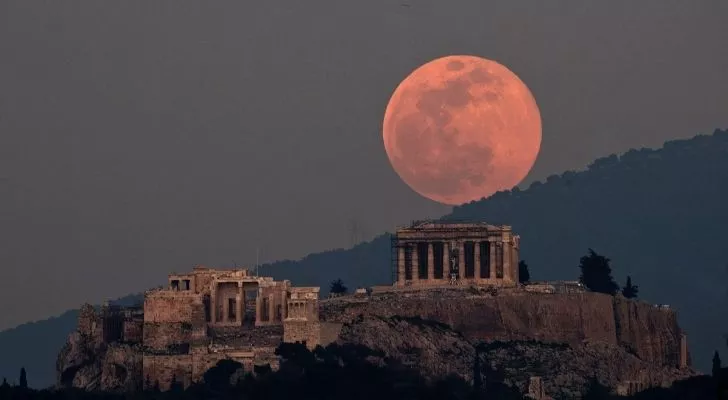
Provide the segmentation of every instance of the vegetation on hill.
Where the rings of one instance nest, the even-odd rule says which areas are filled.
[[[593,249],[589,249],[588,255],[581,257],[579,266],[581,271],[579,281],[592,292],[602,293],[612,295],[616,294],[619,288],[612,276],[612,272],[610,264],[610,259],[602,255],[596,253]]]

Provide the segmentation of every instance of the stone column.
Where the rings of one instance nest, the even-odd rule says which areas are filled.
[[[243,319],[244,301],[243,282],[238,282],[238,292],[236,296],[236,325],[242,325]]]
[[[512,280],[514,276],[513,272],[511,269],[511,261],[510,263],[511,255],[511,249],[509,241],[504,239],[502,242],[503,254],[503,276],[505,280]]]
[[[258,292],[255,300],[256,304],[255,325],[256,326],[261,326],[262,324],[261,318],[262,314],[262,292],[260,288],[259,287]]]
[[[212,286],[210,298],[210,320],[213,324],[217,322],[217,312],[216,291],[216,287],[214,282],[213,281]]]
[[[227,323],[229,319],[229,301],[227,297],[226,297],[222,299],[223,313],[222,311],[223,316],[222,323]]]
[[[464,241],[460,241],[458,245],[458,263],[459,275],[459,279],[461,279],[465,278],[465,254]]]
[[[275,320],[276,322],[275,304],[274,297],[275,299],[274,294],[269,294],[268,299],[268,313],[269,317],[268,321],[271,325]]]
[[[477,282],[477,280],[481,279],[481,256],[480,243],[479,241],[475,241],[473,242],[474,250],[474,278]]]
[[[406,248],[400,245],[399,244],[398,252],[397,269],[398,274],[397,283],[400,286],[404,286],[406,279],[406,259],[405,254]]]
[[[443,280],[448,281],[449,281],[450,277],[450,268],[449,245],[447,242],[443,242]]]
[[[490,279],[495,279],[496,277],[496,245],[495,241],[490,240],[489,243],[489,248],[490,252],[489,257],[489,265]]]
[[[281,307],[282,311],[281,314],[282,319],[286,319],[288,314],[287,307],[287,290],[282,290],[281,293]]]
[[[419,262],[418,247],[416,242],[412,247],[411,257],[412,267],[412,279],[413,283],[417,283],[419,280]]]
[[[430,242],[428,244],[428,253],[427,264],[428,280],[432,282],[435,278],[434,277],[434,243]]]

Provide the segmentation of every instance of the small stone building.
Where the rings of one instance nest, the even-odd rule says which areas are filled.
[[[485,223],[458,223],[425,221],[414,223],[407,227],[398,229],[392,239],[393,267],[395,278],[395,286],[401,287],[412,286],[431,286],[464,284],[477,285],[514,286],[518,284],[519,236],[512,233],[510,225],[496,226]]]

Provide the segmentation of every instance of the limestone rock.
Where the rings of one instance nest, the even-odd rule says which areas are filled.
[[[416,367],[426,378],[435,379],[454,374],[466,379],[470,379],[475,352],[474,347],[460,334],[451,330],[447,325],[418,318],[386,317],[373,316],[368,318],[362,318],[343,327],[338,340],[338,344],[349,343],[361,344],[371,349],[384,352],[386,357],[391,357],[406,366]]]
[[[129,345],[115,343],[107,345],[96,339],[78,331],[70,334],[68,340],[59,354],[57,361],[57,386],[62,387],[73,387],[91,391],[124,391],[135,390],[141,387],[141,353],[139,349]]]
[[[477,292],[464,290],[436,290],[408,293],[395,293],[370,297],[368,301],[353,299],[349,302],[339,299],[322,302],[321,317],[323,321],[347,322],[352,321],[360,315],[419,317],[448,324],[471,341],[504,341],[535,340],[544,342],[578,344],[585,340],[598,341],[620,346],[645,361],[668,367],[678,367],[681,330],[677,323],[676,314],[670,310],[658,309],[649,304],[596,293],[564,294],[504,293],[494,296]]]
[[[428,379],[437,379],[454,374],[468,381],[473,382],[474,361],[477,347],[480,359],[481,371],[487,384],[487,371],[499,371],[503,373],[504,383],[516,387],[523,393],[527,393],[530,377],[541,376],[547,395],[559,398],[580,397],[586,390],[586,386],[591,376],[596,376],[602,384],[614,389],[622,382],[638,380],[649,386],[666,386],[679,379],[683,379],[696,374],[693,370],[657,366],[641,359],[617,345],[603,342],[586,342],[571,344],[546,343],[534,341],[523,341],[493,342],[477,345],[444,324],[415,318],[368,316],[361,316],[342,327],[339,343],[357,343],[385,353],[385,359],[416,368]]]

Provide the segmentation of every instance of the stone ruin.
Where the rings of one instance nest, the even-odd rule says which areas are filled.
[[[161,390],[167,390],[173,380],[186,387],[201,380],[204,373],[222,359],[231,359],[243,364],[246,371],[252,371],[256,365],[267,365],[276,370],[279,358],[273,352],[281,342],[302,342],[310,348],[327,344],[335,339],[336,332],[329,338],[322,338],[322,325],[319,321],[319,287],[292,287],[289,280],[276,281],[269,277],[255,276],[245,269],[223,270],[197,266],[189,273],[168,275],[168,287],[146,291],[143,307],[121,307],[105,304],[98,313],[89,305],[84,306],[79,317],[79,333],[105,344],[119,343],[135,345],[141,350],[141,375],[138,380],[146,386],[158,384]]]
[[[143,306],[122,308],[105,304],[98,313],[89,305],[82,307],[78,332],[111,349],[117,344],[133,349],[131,355],[115,352],[106,364],[128,364],[127,373],[140,386],[158,385],[166,391],[174,380],[185,387],[202,380],[204,373],[222,359],[232,359],[243,364],[245,371],[254,371],[255,366],[268,365],[275,370],[280,362],[274,351],[281,342],[301,342],[312,348],[334,342],[341,334],[343,325],[365,314],[387,317],[392,315],[417,316],[456,325],[468,337],[504,340],[545,339],[570,343],[563,330],[547,331],[543,318],[528,319],[531,313],[514,313],[525,309],[550,310],[551,315],[597,315],[610,325],[601,330],[601,324],[572,326],[579,336],[614,344],[631,343],[637,338],[651,338],[633,344],[641,356],[658,364],[686,370],[689,364],[686,335],[681,331],[671,310],[662,310],[648,328],[630,319],[644,306],[624,299],[589,293],[577,282],[540,282],[523,287],[518,280],[519,240],[509,226],[421,222],[398,230],[392,239],[393,285],[357,289],[354,294],[319,301],[319,287],[293,287],[289,281],[257,276],[245,269],[223,270],[197,266],[187,273],[169,275],[167,287],[146,292]],[[541,378],[533,377],[528,384],[528,397],[548,400]],[[617,391],[631,393],[644,388],[647,382],[639,377],[628,376]],[[581,318],[566,319],[560,324],[578,324]],[[651,342],[671,344],[653,348]],[[498,332],[511,334],[499,338]]]
[[[398,229],[392,239],[393,261],[395,273],[395,286],[417,288],[450,285],[472,285],[517,286],[519,281],[519,235],[514,235],[509,225],[497,226],[484,223],[454,223],[427,221],[413,223],[409,226]]]

